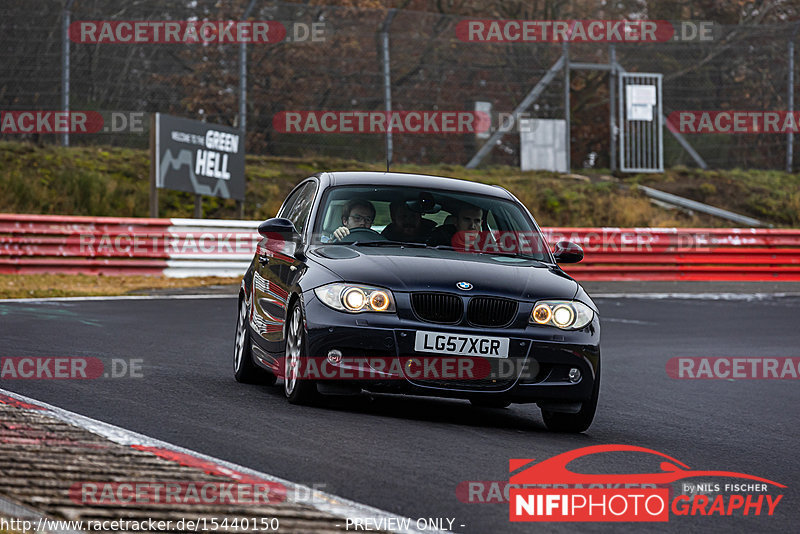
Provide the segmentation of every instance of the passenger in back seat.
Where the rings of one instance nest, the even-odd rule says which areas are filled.
[[[410,209],[405,200],[395,200],[390,205],[390,213],[392,221],[382,232],[383,236],[392,241],[425,243],[431,231],[437,225],[434,221],[423,218],[421,214]]]

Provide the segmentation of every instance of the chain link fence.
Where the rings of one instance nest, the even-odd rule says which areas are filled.
[[[524,99],[563,54],[562,44],[465,42],[457,37],[457,26],[465,17],[411,11],[294,4],[262,0],[169,2],[141,0],[119,3],[106,0],[14,0],[0,5],[0,99],[3,111],[54,110],[63,109],[65,21],[111,21],[240,20],[249,7],[249,20],[282,22],[287,36],[277,43],[246,44],[246,140],[248,153],[307,157],[328,156],[374,161],[386,158],[385,135],[357,133],[282,133],[273,122],[278,113],[290,111],[385,111],[387,84],[393,111],[475,111],[477,101],[490,104],[493,128]],[[94,43],[68,39],[69,109],[126,113],[161,112],[240,127],[241,44],[231,43]],[[615,44],[616,61],[628,72],[663,73],[663,113],[688,110],[786,111],[790,106],[791,42],[796,38],[797,24],[713,26],[713,38],[643,44]],[[570,80],[570,166],[609,168],[609,70],[572,69]],[[684,136],[710,168],[787,168],[787,134],[703,134]],[[392,135],[393,162],[467,164],[487,139],[473,133],[396,133]],[[560,71],[527,110],[529,117],[561,119],[565,117],[564,76]],[[148,145],[148,120],[139,133],[107,132],[69,135],[71,145],[111,145],[144,148]],[[514,130],[500,139],[483,163],[519,165],[519,133]],[[609,43],[577,44],[569,44],[569,61],[609,65]],[[665,166],[698,163],[665,131]],[[63,136],[48,133],[2,134],[3,139],[31,138],[40,143],[63,143]]]

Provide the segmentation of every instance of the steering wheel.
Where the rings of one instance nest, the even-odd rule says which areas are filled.
[[[372,241],[385,241],[388,239],[377,231],[370,228],[364,228],[360,227],[351,229],[349,234],[337,242],[342,243],[352,243],[356,241],[361,241],[365,240]]]

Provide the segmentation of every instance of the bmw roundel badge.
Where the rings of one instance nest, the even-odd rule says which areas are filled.
[[[461,281],[456,284],[456,288],[466,291],[471,290],[474,286],[470,283],[465,281]]]

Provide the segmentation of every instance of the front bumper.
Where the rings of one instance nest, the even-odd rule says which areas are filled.
[[[515,321],[510,328],[477,328],[468,326],[425,323],[403,314],[373,313],[351,314],[334,310],[321,303],[311,290],[303,294],[307,329],[307,356],[323,362],[331,350],[340,351],[344,359],[338,366],[349,368],[353,361],[397,362],[371,374],[368,379],[363,379],[363,374],[341,374],[355,377],[346,383],[371,391],[460,398],[477,398],[500,397],[514,403],[570,403],[583,402],[591,397],[600,364],[600,331],[597,313],[589,325],[578,331],[565,331],[552,327],[527,325],[527,321]],[[412,362],[430,361],[442,357],[436,354],[415,352],[414,347],[415,335],[418,330],[475,336],[503,337],[510,339],[508,359],[482,358],[479,366],[483,372],[474,373],[450,374],[446,377],[432,373],[420,372],[422,366],[412,367]],[[574,384],[568,377],[569,370],[574,368],[580,371],[581,379]]]

